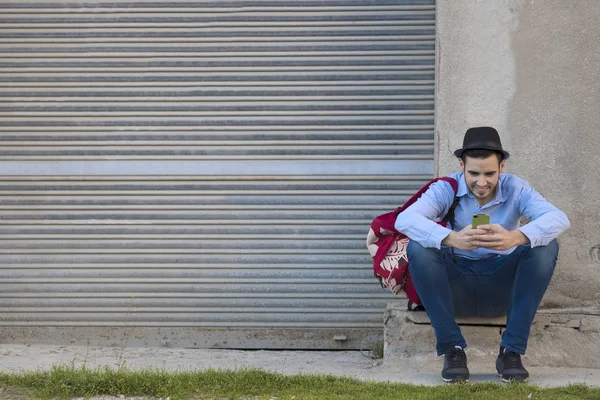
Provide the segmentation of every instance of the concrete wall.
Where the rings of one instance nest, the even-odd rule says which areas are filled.
[[[452,152],[461,146],[464,133],[469,126],[490,125],[499,129],[505,148],[512,153],[507,165],[507,172],[514,173],[527,180],[549,200],[569,215],[572,228],[558,239],[561,247],[557,271],[543,302],[542,307],[563,307],[598,306],[600,302],[600,143],[600,0],[438,0],[437,7],[437,85],[436,90],[437,174],[444,175],[458,168],[458,163]]]

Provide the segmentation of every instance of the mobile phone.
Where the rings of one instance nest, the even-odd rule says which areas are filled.
[[[472,219],[472,228],[474,229],[478,227],[480,225],[490,224],[490,216],[487,214],[473,214]]]

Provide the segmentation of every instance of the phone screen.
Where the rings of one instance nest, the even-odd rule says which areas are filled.
[[[472,219],[472,227],[473,229],[478,227],[479,225],[483,225],[491,223],[490,222],[490,216],[487,214],[473,214]]]

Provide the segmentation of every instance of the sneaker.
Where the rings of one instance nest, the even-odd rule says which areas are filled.
[[[467,365],[467,359],[464,350],[459,346],[454,346],[445,353],[444,360],[444,365],[442,371],[442,377],[444,381],[449,383],[460,382],[465,382],[469,380],[470,374]]]
[[[529,374],[527,370],[524,367],[521,361],[521,355],[505,348],[501,347],[500,352],[496,361],[496,366],[498,373],[501,377],[503,382],[520,381],[527,381]]]

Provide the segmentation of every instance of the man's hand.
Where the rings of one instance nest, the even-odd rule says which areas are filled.
[[[519,245],[524,245],[529,243],[529,239],[519,230],[509,231],[505,229],[499,224],[487,224],[485,225],[479,225],[478,230],[482,230],[486,232],[482,234],[478,233],[472,235],[473,244],[477,247],[481,247],[494,250],[506,250]]]
[[[489,235],[488,231],[479,228],[473,229],[470,224],[460,231],[456,232],[452,232],[442,241],[442,245],[448,246],[456,248],[460,250],[466,251],[473,250],[483,246],[479,245],[480,241],[475,239],[476,236],[480,236]]]

